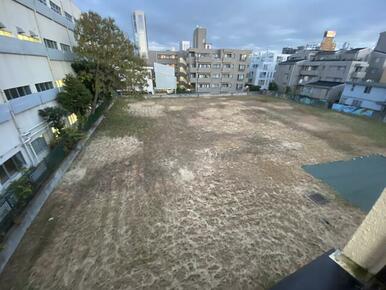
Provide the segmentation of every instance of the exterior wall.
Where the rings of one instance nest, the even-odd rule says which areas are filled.
[[[384,111],[386,104],[386,86],[380,87],[372,86],[369,94],[364,92],[366,85],[349,83],[346,83],[343,91],[342,96],[340,99],[340,103],[347,105],[365,108],[367,109],[371,109],[375,111]],[[370,82],[368,85],[372,85]]]
[[[247,83],[247,71],[249,63],[250,50],[226,49],[200,49],[190,48],[187,60],[190,86],[198,93],[216,93],[241,92]]]
[[[304,60],[300,60],[302,61],[289,62],[285,62],[280,64],[278,64],[275,74],[274,79],[278,87],[279,92],[285,92],[287,87],[289,87],[292,89],[296,88],[296,87],[299,82],[299,77],[300,73],[299,73]]]
[[[155,87],[154,85],[155,90],[159,91],[170,90],[176,90],[176,79],[175,74],[174,67],[157,63],[154,63]]]
[[[310,85],[306,85],[300,89],[300,94],[314,99],[324,100],[330,102],[334,102],[338,101],[341,94],[343,90],[344,85],[339,85],[332,87],[328,87],[314,86]]]
[[[72,0],[53,0],[61,9],[61,14],[52,10],[48,0],[46,5],[39,1],[25,0],[2,0],[0,4],[0,20],[6,27],[0,30],[0,149],[0,166],[19,151],[23,155],[26,167],[38,164],[47,153],[47,148],[37,153],[31,143],[42,136],[48,145],[52,134],[45,121],[39,116],[38,111],[48,106],[56,106],[55,99],[64,77],[67,73],[73,73],[71,62],[74,56],[71,51],[75,43],[73,31],[74,27],[74,19],[79,18],[80,11],[74,4]],[[31,93],[8,100],[4,90],[14,88],[28,85]],[[36,84],[50,82],[53,88],[38,92]],[[43,38],[56,42],[57,49],[46,48]],[[0,192],[12,181],[19,176],[15,175],[6,182],[0,183]],[[70,45],[70,51],[64,50],[60,44]],[[70,14],[72,19],[67,19],[63,12]]]
[[[362,80],[365,76],[365,72],[368,65],[366,62],[360,61],[333,61],[327,60],[325,61],[305,61],[302,65],[300,72],[299,79],[299,84],[305,84],[309,82],[318,81],[325,81],[344,82],[353,80],[354,81],[358,81]]]
[[[343,249],[343,254],[352,260],[358,265],[367,270],[372,274],[376,274],[386,265],[386,249],[385,245],[386,235],[386,220],[384,215],[386,210],[386,191],[385,189],[373,207],[355,233],[351,239]]]
[[[365,79],[370,80],[376,82],[380,82],[383,73],[386,68],[386,52],[382,52],[376,51],[374,50],[371,55],[369,62],[369,67],[367,71]]]

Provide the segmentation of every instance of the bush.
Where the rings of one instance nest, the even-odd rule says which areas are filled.
[[[17,180],[12,182],[9,187],[8,190],[14,194],[17,199],[18,207],[20,208],[24,208],[32,196],[33,190],[32,184],[29,179],[27,174],[26,172]]]
[[[39,110],[39,114],[42,118],[46,120],[50,127],[52,127],[57,130],[57,135],[60,136],[65,125],[64,117],[68,116],[68,112],[64,109],[60,107],[49,107]]]
[[[269,83],[269,88],[267,88],[271,91],[277,91],[278,89],[278,85],[273,81]]]
[[[249,85],[249,90],[252,91],[260,91],[261,87],[259,86],[253,85]]]
[[[78,141],[83,138],[84,134],[80,131],[74,128],[67,128],[63,130],[61,141],[63,143],[65,152],[67,153],[71,151],[71,150],[75,148]]]

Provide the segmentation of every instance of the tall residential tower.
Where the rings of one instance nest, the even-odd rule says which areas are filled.
[[[206,39],[207,30],[203,27],[197,26],[194,31],[193,38],[193,47],[191,48],[205,49]]]
[[[132,22],[134,38],[134,42],[136,47],[136,50],[139,56],[145,59],[148,59],[148,44],[147,31],[146,20],[144,12],[139,10],[135,10],[132,15]]]

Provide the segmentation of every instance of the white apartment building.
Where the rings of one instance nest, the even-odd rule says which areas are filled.
[[[0,191],[7,187],[9,183],[19,177],[21,168],[37,165],[48,153],[48,145],[52,134],[45,121],[39,116],[38,111],[43,108],[56,105],[56,96],[66,74],[73,73],[71,62],[73,58],[72,48],[75,44],[74,33],[74,19],[79,19],[80,11],[71,0],[0,0],[0,7]]]
[[[261,89],[266,90],[268,89],[269,85],[273,80],[277,65],[279,63],[286,61],[290,55],[286,54],[278,54],[274,52],[270,51],[264,51],[258,52],[253,54],[251,58],[251,63],[249,68],[248,77],[248,84],[258,86],[260,86]]]
[[[179,44],[179,50],[182,51],[186,51],[191,47],[190,42],[190,41],[181,40]]]

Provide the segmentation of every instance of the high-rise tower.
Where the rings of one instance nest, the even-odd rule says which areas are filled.
[[[147,31],[146,20],[144,12],[139,10],[135,10],[132,15],[132,22],[134,38],[134,43],[136,47],[136,50],[139,56],[143,58],[148,59],[148,44]]]

